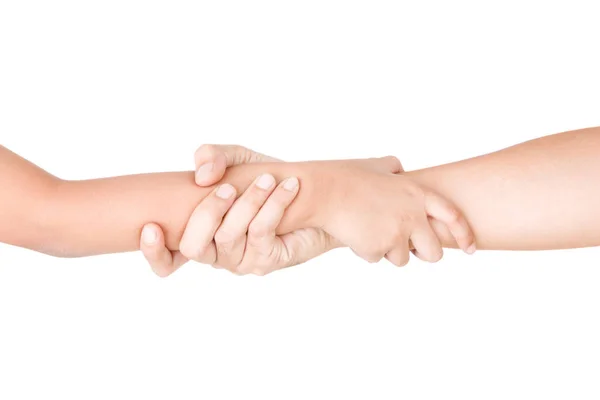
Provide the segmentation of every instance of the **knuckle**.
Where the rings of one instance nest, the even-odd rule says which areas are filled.
[[[223,266],[232,264],[228,261],[228,257],[232,252],[232,246],[227,243],[217,243],[216,246],[217,257],[219,261]]]
[[[372,244],[362,246],[354,250],[355,254],[364,260],[370,263],[377,263],[381,261],[385,257],[389,250],[389,249],[395,247],[389,243],[370,243]]]
[[[269,232],[269,228],[265,223],[257,221],[250,224],[248,231],[249,236],[256,237],[262,237],[267,236]]]
[[[362,257],[364,260],[372,264],[380,262],[380,261],[383,257],[381,253],[377,252],[367,252],[369,253],[365,253]]]
[[[396,156],[391,155],[384,158],[390,163],[390,166],[391,172],[395,172],[403,170],[402,169],[402,165],[400,161]]]
[[[204,231],[209,228],[214,229],[220,225],[222,217],[226,210],[218,213],[217,201],[213,198],[213,199],[206,198],[196,209],[189,222],[188,223],[191,227],[193,225],[196,229]]]
[[[222,267],[234,273],[238,268],[241,262],[241,256],[234,255],[228,250],[223,254],[220,249],[217,248],[218,255],[217,256],[219,262]]]
[[[266,271],[264,269],[258,268],[254,268],[251,273],[256,276],[262,276],[266,275]]]
[[[273,214],[278,215],[276,214],[280,212],[284,212],[291,203],[291,199],[287,198],[286,194],[279,194],[275,191],[272,196],[264,203],[268,203],[268,208],[264,208],[264,214],[268,213],[269,215],[273,216]]]
[[[447,223],[458,223],[462,217],[462,213],[455,205],[450,203],[446,200],[439,196],[434,194],[430,194],[434,200],[436,200],[438,204],[439,210],[436,214],[439,214],[440,219]]]
[[[455,223],[459,221],[461,217],[461,214],[458,209],[457,209],[453,207],[448,207],[447,211],[449,222]]]
[[[245,201],[253,207],[259,207],[263,205],[267,199],[269,192],[263,189],[260,189],[254,185],[246,191],[246,197]]]
[[[403,267],[407,265],[409,261],[409,257],[408,254],[404,254],[403,252],[403,254],[397,257],[397,259],[393,260],[392,263],[397,266],[399,267]]]
[[[405,241],[406,235],[404,231],[405,231],[405,224],[406,222],[402,223],[393,225],[390,230],[390,235],[389,237],[391,238],[388,244],[389,245],[393,245],[404,242]]]
[[[410,184],[404,186],[403,189],[406,194],[410,197],[424,201],[426,197],[426,194],[422,187],[414,183],[410,183]]]
[[[196,150],[194,154],[194,158],[197,164],[211,160],[215,158],[218,152],[217,147],[212,144],[203,144]]]
[[[237,235],[228,230],[222,229],[218,229],[214,236],[214,241],[223,247],[234,242],[237,236]]]
[[[287,190],[283,187],[282,183],[270,197],[269,201],[275,204],[276,207],[281,208],[286,208],[291,202],[294,198],[296,194],[295,192]]]
[[[396,229],[400,230],[399,234],[400,233],[406,229],[405,225],[413,224],[418,220],[420,216],[413,212],[406,211],[401,214],[398,219],[400,223],[396,224]]]
[[[204,144],[200,146],[196,152],[197,155],[206,156],[213,156],[217,154],[218,153],[218,149],[216,145],[212,144]]]
[[[222,267],[229,270],[233,272],[238,268],[243,258],[243,254],[235,250],[233,244],[228,244],[223,246],[221,245],[216,245],[216,256],[217,260]]]
[[[436,248],[429,253],[426,260],[432,263],[436,263],[440,261],[443,257],[443,250],[440,248]]]
[[[187,242],[180,245],[180,252],[187,258],[201,263],[206,261],[207,250],[207,246],[197,246]]]
[[[168,277],[171,273],[171,272],[164,268],[154,268],[153,271],[159,278],[164,278]]]
[[[253,269],[249,269],[247,264],[245,262],[243,265],[241,264],[237,266],[234,268],[230,269],[231,272],[238,276],[245,276],[251,273]]]
[[[407,249],[400,250],[396,250],[392,252],[387,254],[386,257],[392,264],[398,267],[402,267],[408,264],[410,257],[409,253]]]
[[[458,244],[465,243],[470,243],[474,241],[474,237],[470,232],[468,233],[460,234],[456,234],[454,238],[455,240]]]

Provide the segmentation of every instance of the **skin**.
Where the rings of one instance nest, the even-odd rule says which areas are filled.
[[[345,229],[352,229],[378,218],[378,211],[365,216],[364,210],[395,210],[398,204],[416,204],[402,196],[423,196],[426,209],[440,207],[436,197],[428,197],[428,190],[438,193],[458,206],[463,211],[475,234],[478,248],[500,250],[542,250],[600,246],[600,186],[595,184],[600,178],[600,128],[589,128],[549,136],[519,144],[490,154],[432,168],[403,173],[404,177],[417,184],[418,189],[413,192],[410,185],[402,185],[389,176],[380,176],[375,183],[372,175],[364,176],[360,170],[350,174],[335,172],[323,178],[329,188],[319,200],[320,213],[314,218],[327,233],[345,241]],[[204,152],[203,160],[217,165],[208,174],[200,172],[204,178],[197,183],[206,184],[219,179],[226,166],[234,163],[223,163],[224,159],[243,161],[260,159],[260,155],[236,157],[229,147],[212,147],[209,155]],[[444,247],[454,247],[456,243],[452,233],[439,220],[429,220],[438,239]],[[164,275],[174,271],[173,264],[154,262],[153,268]],[[397,265],[406,262],[406,253],[386,253]],[[153,253],[145,251],[146,257],[153,263],[152,255],[166,251],[158,242],[151,246]],[[348,227],[339,219],[348,219],[348,209],[358,212]],[[228,208],[218,209],[206,204],[206,212],[222,215]],[[376,259],[383,252],[371,244],[372,258]],[[369,182],[370,191],[366,193],[360,182]],[[375,208],[364,207],[373,203],[374,196],[378,202]],[[202,240],[195,240],[199,248],[206,245]],[[210,229],[219,231],[219,221]],[[418,243],[422,238],[418,236],[410,238]],[[189,223],[192,227],[197,222],[192,219]],[[423,239],[432,244],[433,238]],[[386,223],[380,219],[375,225]],[[458,219],[456,215],[447,218]]]
[[[494,250],[542,250],[592,247],[600,245],[600,184],[600,126],[556,134],[529,141],[494,153],[442,166],[412,172],[405,174],[423,186],[431,188],[449,199],[463,211],[475,234],[478,248]],[[441,241],[449,241],[448,236]]]
[[[0,148],[0,182],[3,188],[0,196],[0,242],[6,243],[61,257],[77,257],[137,250],[142,226],[152,221],[163,228],[166,247],[173,251],[179,250],[179,244],[192,243],[185,238],[184,231],[190,217],[210,223],[215,217],[198,211],[197,205],[204,199],[219,198],[231,202],[248,188],[257,176],[267,177],[273,184],[260,190],[272,191],[276,182],[283,182],[280,189],[281,201],[290,201],[285,196],[296,196],[294,202],[286,208],[281,222],[277,221],[277,233],[283,245],[281,254],[274,258],[297,263],[299,258],[294,252],[315,237],[322,236],[326,230],[314,230],[324,224],[316,216],[322,217],[314,200],[330,186],[329,179],[335,179],[335,175],[362,170],[367,176],[394,176],[400,166],[398,160],[392,157],[377,159],[295,163],[268,162],[242,165],[228,168],[219,185],[203,188],[196,185],[194,172],[182,172],[135,175],[83,181],[65,181],[48,174],[29,162],[4,148]],[[371,244],[380,249],[380,238],[368,233],[378,232],[387,237],[391,228],[372,225],[367,228],[354,229],[354,235],[347,234],[348,246],[359,243],[366,248]],[[266,243],[273,223],[272,211],[251,228],[253,239]],[[408,252],[409,239],[413,233],[430,226],[407,225],[405,240],[401,242],[389,242],[388,252],[397,251]],[[328,226],[341,232],[347,229],[347,222],[330,222]],[[446,203],[452,215],[460,215],[450,203]],[[406,210],[415,210],[419,205],[402,204]],[[406,216],[397,213],[399,225]],[[459,233],[463,237],[472,237],[468,231]]]
[[[192,260],[218,268],[225,268],[236,274],[251,273],[261,275],[304,262],[331,249],[344,246],[342,242],[322,229],[303,230],[293,233],[302,237],[291,253],[284,239],[275,234],[287,206],[294,200],[293,196],[286,196],[282,190],[259,190],[252,186],[235,203],[222,200],[216,197],[205,200],[197,208],[199,218],[191,217],[178,252],[170,252],[162,242],[162,231],[157,224],[149,224],[144,227],[140,247],[154,272],[161,277],[168,276],[188,261]],[[223,145],[203,145],[195,153],[196,171],[196,183],[200,186],[210,185],[222,179],[227,167],[247,163],[274,162],[278,160],[239,146]],[[386,244],[389,249],[401,242],[404,246],[394,251],[385,251],[385,247],[378,253],[369,251],[369,247],[360,242],[354,252],[369,262],[376,262],[385,257],[397,266],[403,266],[408,262],[409,246],[413,254],[424,261],[435,262],[441,259],[443,253],[440,241],[424,219],[422,229],[416,231],[416,246],[426,250],[420,252],[410,240],[394,237]],[[464,219],[456,218],[455,209],[442,199],[439,208],[432,211],[443,220],[436,220],[438,228],[444,227],[443,217],[458,235],[463,234],[463,247],[471,255],[475,250],[473,239],[469,234],[469,228]],[[261,245],[257,246],[255,226],[265,219],[270,221],[269,230],[263,230]],[[403,171],[402,164],[393,158],[392,171],[396,174]],[[394,232],[397,224],[390,224],[389,228]],[[282,254],[293,254],[293,257],[278,257]],[[344,226],[339,233],[347,237]],[[339,165],[343,170],[347,170],[349,165]],[[433,202],[440,197],[433,195]],[[381,220],[375,223],[381,225]]]

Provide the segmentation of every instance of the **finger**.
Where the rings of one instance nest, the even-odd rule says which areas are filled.
[[[293,254],[288,253],[282,242],[276,236],[276,228],[279,225],[287,207],[293,202],[299,190],[299,182],[297,178],[291,177],[281,182],[256,215],[248,227],[247,250],[250,261],[256,258],[252,254],[253,252],[266,257],[272,265],[266,266],[266,268],[276,268],[281,264],[289,263],[292,259]],[[247,263],[242,263],[237,270],[241,273],[249,273],[249,268],[254,267]]]
[[[438,238],[431,228],[429,223],[424,223],[422,227],[414,230],[411,236],[411,241],[414,248],[413,254],[423,261],[434,263],[440,260],[443,255],[443,250],[440,242]]]
[[[239,164],[258,162],[270,162],[278,160],[238,145],[215,145],[207,144],[201,146],[195,153],[196,183],[201,186],[209,186],[219,181],[225,173],[227,167]]]
[[[264,275],[279,270],[304,263],[331,250],[338,248],[345,247],[341,242],[321,229],[317,228],[302,228],[275,238],[280,241],[283,248],[280,254],[288,254],[286,262],[282,262],[278,265],[273,265],[262,272]]]
[[[468,254],[473,254],[476,249],[474,235],[468,223],[462,214],[451,202],[434,193],[430,192],[425,195],[425,210],[428,215],[446,225],[460,248]]]
[[[235,199],[236,190],[231,184],[223,184],[218,187],[195,208],[188,222],[180,243],[180,251],[188,258],[204,264],[214,264],[216,260],[216,251],[213,239],[215,233],[221,223],[223,217],[233,203]]]
[[[380,262],[386,255],[387,254],[376,252],[371,252],[367,251],[357,250],[351,248],[352,251],[360,258],[372,264]]]
[[[236,270],[238,265],[242,260],[244,253],[246,241],[246,235],[250,224],[272,192],[275,187],[275,178],[269,174],[263,174],[256,179],[253,183],[238,199],[227,213],[220,226],[215,233],[214,238],[217,251],[217,264],[232,271]]]
[[[448,247],[454,247],[459,248],[452,234],[449,230],[446,224],[445,224],[440,221],[435,219],[428,215],[428,220],[432,229],[436,235],[439,239],[441,243],[443,243]]]
[[[281,240],[285,248],[285,252],[288,256],[286,262],[281,264],[277,269],[284,268],[300,264],[336,248],[343,247],[341,243],[321,229],[315,228],[305,228],[281,236]]]
[[[410,257],[410,253],[408,248],[408,244],[407,242],[400,245],[393,249],[385,255],[385,258],[393,264],[399,267],[405,266],[409,261]]]
[[[167,249],[165,245],[164,235],[161,228],[155,224],[151,223],[143,226],[140,243],[140,248],[145,258],[150,265],[154,273],[160,277],[165,277],[169,276],[188,261],[179,251],[172,252]]]

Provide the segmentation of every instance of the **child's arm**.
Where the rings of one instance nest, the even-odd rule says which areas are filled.
[[[60,182],[57,178],[44,171],[0,145],[0,242],[7,243],[29,248],[34,248],[42,251],[43,239],[47,235],[46,228],[50,222],[47,203],[53,197]]]
[[[216,187],[201,188],[195,185],[193,172],[158,173],[82,181],[63,181],[51,175],[0,145],[0,242],[27,248],[55,256],[72,257],[129,251],[139,249],[139,236],[142,226],[151,221],[159,223],[164,229],[167,247],[177,250],[183,230],[194,207]],[[301,227],[309,221],[309,202],[302,199],[310,196],[311,184],[308,179],[303,185],[303,192],[298,195],[299,201],[289,207],[287,219],[290,225]],[[224,181],[232,184],[240,194],[265,168],[261,165],[231,169]],[[270,165],[268,169],[279,181],[288,176],[296,176],[303,182],[306,175],[305,168],[290,164],[278,163]]]

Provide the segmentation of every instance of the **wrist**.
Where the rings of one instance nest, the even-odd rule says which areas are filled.
[[[307,220],[310,227],[323,228],[327,226],[332,214],[332,196],[334,192],[335,185],[335,181],[332,177],[329,164],[327,161],[306,162],[306,191],[305,195],[309,198],[306,206]]]
[[[440,169],[435,167],[431,168],[405,172],[401,173],[410,179],[426,190],[432,191],[447,198],[447,199],[453,202],[455,201],[449,196],[450,192],[444,187],[444,182],[447,182],[448,180],[439,175]],[[450,248],[458,248],[456,241],[447,226],[438,220],[432,219],[430,217],[429,221],[432,229],[442,244],[443,247]]]
[[[284,234],[298,229],[309,228],[321,228],[326,222],[326,216],[328,215],[329,193],[328,185],[326,184],[327,178],[323,168],[323,162],[302,162],[298,163],[287,163],[281,165],[280,178],[283,179],[294,176],[298,178],[300,185],[298,194],[293,203],[289,206],[277,231],[278,234]]]

